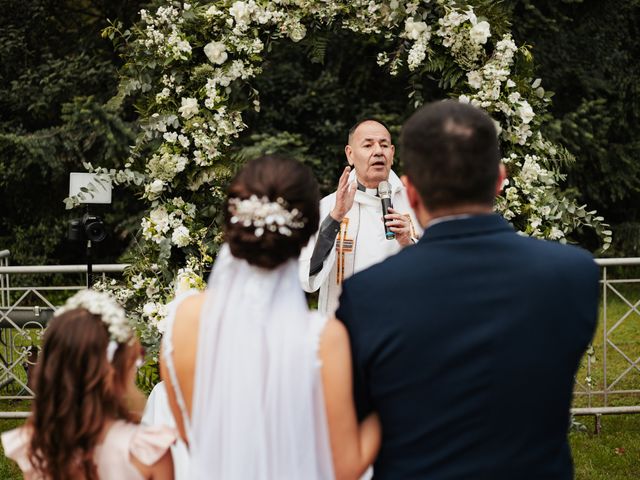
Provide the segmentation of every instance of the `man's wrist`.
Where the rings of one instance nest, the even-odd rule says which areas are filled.
[[[329,215],[331,218],[337,222],[341,223],[344,218],[346,214],[344,214],[340,215],[340,213],[336,213],[335,209],[331,211]]]

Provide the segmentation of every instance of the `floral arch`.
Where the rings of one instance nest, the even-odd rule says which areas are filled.
[[[450,97],[482,107],[493,116],[498,128],[510,181],[496,208],[524,234],[563,241],[578,228],[593,227],[607,249],[612,238],[603,218],[577,204],[559,189],[562,163],[571,157],[568,152],[546,140],[539,130],[551,98],[538,79],[532,78],[532,59],[526,46],[517,47],[508,31],[501,31],[492,24],[490,2],[477,2],[477,10],[470,3],[450,0],[249,0],[243,1],[221,0],[207,3],[164,2],[150,10],[141,10],[139,22],[128,31],[116,24],[104,32],[122,48],[125,63],[116,102],[132,96],[139,114],[140,133],[127,161],[116,169],[86,164],[88,170],[108,176],[117,184],[132,185],[149,204],[142,221],[139,248],[123,285],[110,286],[132,315],[144,344],[156,346],[163,331],[166,303],[174,297],[176,288],[203,287],[204,266],[210,264],[221,240],[217,221],[226,183],[240,161],[227,153],[235,138],[244,130],[243,111],[260,108],[259,94],[251,83],[259,75],[271,41],[287,38],[295,43],[318,31],[345,29],[377,39],[381,46],[376,60],[391,75],[407,76],[411,100],[416,108],[423,102],[417,84],[424,75],[436,76]],[[79,199],[71,198],[66,201],[71,208]]]

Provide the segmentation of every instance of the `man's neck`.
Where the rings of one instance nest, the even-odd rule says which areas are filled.
[[[356,174],[356,179],[359,187],[360,186],[364,188],[364,189],[368,189],[372,190],[373,189],[377,190],[378,187],[380,182],[370,182],[364,181],[357,175]]]

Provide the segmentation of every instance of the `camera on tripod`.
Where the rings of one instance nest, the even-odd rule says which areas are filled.
[[[91,214],[88,212],[81,218],[72,219],[69,224],[68,236],[69,240],[78,241],[102,242],[106,237],[107,233],[106,227],[102,218],[96,215]]]
[[[92,244],[103,241],[107,236],[107,231],[103,220],[100,216],[90,213],[89,204],[110,204],[112,193],[111,181],[93,173],[70,173],[70,181],[69,196],[78,197],[79,202],[86,205],[86,213],[80,218],[71,219],[67,236],[71,240],[86,242],[87,286],[90,289],[93,283],[92,264]]]

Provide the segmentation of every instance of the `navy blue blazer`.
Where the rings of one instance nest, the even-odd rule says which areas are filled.
[[[359,418],[375,410],[380,414],[383,432],[382,447],[374,467],[375,479],[476,480],[566,480],[574,476],[567,435],[572,387],[579,360],[592,337],[597,321],[599,269],[588,252],[570,246],[519,236],[501,216],[490,214],[442,222],[428,228],[419,243],[345,281],[336,316],[347,326],[354,360],[354,391]]]

